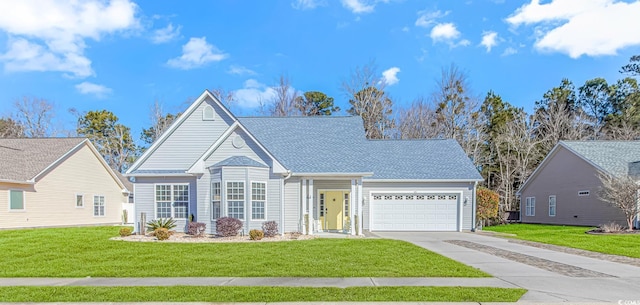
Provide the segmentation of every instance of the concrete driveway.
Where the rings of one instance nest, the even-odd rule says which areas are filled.
[[[373,234],[381,237],[407,241],[486,272],[503,281],[529,290],[520,301],[545,302],[612,302],[616,304],[640,304],[640,267],[539,248],[510,242],[506,239],[487,236],[474,233],[444,232],[377,232]]]

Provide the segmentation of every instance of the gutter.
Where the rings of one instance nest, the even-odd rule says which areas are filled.
[[[304,172],[296,173],[291,173],[291,171],[289,171],[289,175],[297,176],[316,177],[366,177],[373,176],[374,172],[364,172],[344,173],[327,172],[313,173],[302,173]]]
[[[22,180],[23,181],[18,180],[4,179],[0,179],[0,183],[8,183],[26,185],[35,185],[35,181],[32,179],[26,181]]]

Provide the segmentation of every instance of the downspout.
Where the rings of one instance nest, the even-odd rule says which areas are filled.
[[[476,231],[476,191],[478,182],[476,181],[475,180],[472,195],[472,224],[471,231],[474,232]]]
[[[289,169],[287,172],[287,176],[283,177],[280,182],[281,205],[280,219],[281,229],[281,236],[284,236],[285,224],[285,215],[284,217],[285,211],[285,199],[284,186],[284,182],[290,178],[291,178],[292,174],[292,173]]]

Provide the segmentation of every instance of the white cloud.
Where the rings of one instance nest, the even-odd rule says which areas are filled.
[[[629,46],[640,45],[640,36],[637,31],[640,27],[640,0],[629,3],[615,0],[554,0],[548,3],[540,4],[540,0],[533,0],[515,11],[506,21],[516,27],[523,25],[535,25],[534,34],[537,38],[534,47],[540,51],[557,52],[566,54],[573,58],[577,58],[583,55],[592,56],[616,54],[618,50]]]
[[[178,57],[168,60],[167,63],[170,67],[187,70],[200,67],[212,62],[221,61],[229,56],[212,45],[206,42],[206,37],[197,38],[193,37],[182,47],[182,55]]]
[[[430,33],[431,39],[436,42],[441,41],[448,42],[456,39],[460,36],[460,32],[457,30],[456,26],[452,23],[439,23],[433,27]]]
[[[390,86],[398,83],[399,81],[397,75],[400,71],[401,70],[397,67],[392,67],[382,72],[384,82],[388,85]]]
[[[255,75],[258,74],[254,71],[243,66],[231,65],[227,71],[227,73],[235,75]]]
[[[244,84],[243,88],[239,89],[234,92],[234,96],[238,103],[241,108],[256,108],[272,99],[276,94],[274,89],[263,84],[254,79],[248,79]]]
[[[112,93],[112,89],[105,86],[85,81],[79,84],[75,85],[75,88],[82,94],[90,94],[94,95],[99,98],[104,98],[108,95]]]
[[[291,4],[294,9],[301,10],[309,10],[314,9],[319,6],[323,6],[326,5],[326,2],[322,0],[294,0]]]
[[[154,31],[151,37],[152,42],[156,44],[159,44],[168,42],[180,36],[180,31],[182,27],[180,26],[174,27],[172,23],[170,23],[164,28],[158,29]]]
[[[356,14],[369,13],[373,12],[375,7],[375,3],[370,3],[365,0],[341,0],[343,6],[351,11]]]
[[[500,56],[504,56],[502,57],[513,55],[518,53],[517,49],[516,49],[512,47],[507,47]]]
[[[418,18],[415,23],[415,26],[422,27],[428,27],[436,23],[436,20],[445,16],[449,14],[449,11],[443,12],[439,10],[435,11],[433,11],[424,10],[418,12],[419,17]]]
[[[488,32],[484,32],[482,38],[480,45],[484,46],[485,47],[487,52],[491,52],[492,47],[496,46],[498,43],[498,32],[489,31]]]
[[[6,53],[0,55],[0,61],[4,62],[6,71],[57,71],[67,73],[76,77],[86,77],[94,74],[91,65],[91,60],[86,57],[84,53],[87,39],[99,41],[103,35],[115,33],[139,28],[139,21],[136,16],[138,9],[136,4],[127,0],[115,0],[108,2],[96,0],[80,1],[53,0],[49,1],[29,0],[19,1],[0,1],[0,31],[6,32],[9,38],[8,49]]]

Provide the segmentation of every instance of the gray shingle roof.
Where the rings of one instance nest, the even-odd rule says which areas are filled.
[[[368,141],[365,151],[368,169],[374,172],[374,176],[367,179],[406,179],[429,180],[483,180],[478,171],[457,142],[451,139],[435,139],[431,140],[382,140]]]
[[[213,167],[232,166],[241,166],[256,167],[267,168],[268,166],[264,164],[247,157],[243,156],[233,156],[217,163],[212,166]]]
[[[374,172],[373,176],[366,179],[405,179],[428,180],[482,180],[480,174],[455,140],[380,140],[372,141],[366,140],[360,117],[286,117],[282,118],[266,117],[247,117],[238,119],[286,168],[299,173],[359,173]]]
[[[618,176],[629,174],[629,164],[640,161],[640,141],[561,141],[561,143],[574,152],[611,174]]]
[[[287,168],[296,172],[309,173],[354,173],[363,171],[363,160],[355,148],[366,143],[361,117],[316,116],[318,117],[239,117],[239,121],[266,147],[273,156]]]
[[[4,180],[21,181],[25,182],[33,178],[54,162],[85,140],[84,138],[18,138],[14,139],[0,139],[0,179]]]

